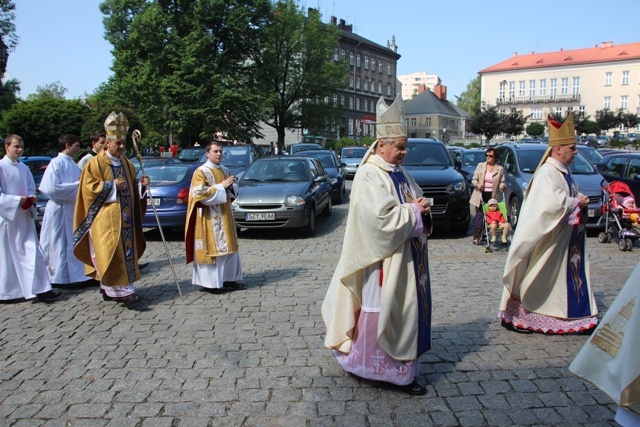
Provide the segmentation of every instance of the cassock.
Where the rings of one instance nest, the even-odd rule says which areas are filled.
[[[187,264],[193,261],[193,278],[192,283],[207,288],[222,288],[225,281],[242,281],[243,274],[239,255],[236,230],[231,208],[231,198],[238,192],[235,184],[228,191],[220,183],[230,176],[227,168],[208,161],[196,170],[192,178],[189,197],[189,203],[186,220],[185,232],[186,260]]]
[[[419,370],[419,356],[431,348],[431,299],[427,252],[427,236],[431,231],[431,215],[423,217],[410,201],[422,196],[422,191],[405,169],[387,163],[376,155],[366,156],[354,180],[350,198],[350,207],[341,257],[322,305],[322,314],[327,330],[324,345],[331,349],[344,370],[365,378],[403,385],[411,383]]]
[[[620,292],[603,317],[599,325],[568,368],[574,373],[591,382],[606,393],[620,406],[616,415],[616,421],[623,426],[640,426],[640,359],[637,354],[640,347],[640,264],[639,263]]]
[[[69,284],[83,282],[89,279],[85,274],[84,264],[73,253],[73,220],[81,170],[70,156],[60,152],[57,157],[53,158],[46,169],[39,187],[40,191],[49,198],[46,207],[40,234],[40,242],[43,252],[47,255],[52,271],[50,277],[51,283],[60,284]]]
[[[500,320],[521,329],[527,329],[545,333],[560,334],[594,329],[598,322],[596,302],[591,288],[585,231],[586,220],[577,200],[578,191],[570,172],[563,164],[550,157],[537,170],[530,184],[507,258],[503,278],[504,286],[499,312]]]
[[[28,299],[51,290],[46,264],[39,249],[34,219],[36,215],[36,207],[32,206],[25,210],[20,205],[21,196],[35,196],[35,185],[32,174],[27,166],[19,162],[15,162],[6,156],[0,161],[0,266],[0,300],[8,300],[22,298]]]
[[[76,204],[74,219],[74,253],[85,265],[85,274],[101,282],[101,287],[115,289],[124,288],[122,293],[107,294],[112,297],[121,297],[135,292],[132,284],[140,278],[138,260],[143,255],[146,245],[142,230],[142,216],[146,208],[146,199],[141,199],[136,179],[136,173],[133,164],[125,157],[115,158],[103,150],[99,154],[90,160],[83,169]],[[113,180],[118,177],[125,180],[127,184],[126,191],[117,191]]]

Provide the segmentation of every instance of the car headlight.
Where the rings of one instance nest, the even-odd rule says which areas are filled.
[[[457,193],[462,192],[466,190],[466,184],[464,180],[460,180],[453,183],[447,186],[446,191],[449,194]]]
[[[305,204],[305,200],[301,197],[300,196],[290,195],[292,196],[287,196],[285,200],[285,206],[298,206],[303,205]]]
[[[336,178],[331,178],[330,181],[331,184],[334,185],[338,183],[338,179]]]
[[[238,207],[238,200],[236,197],[236,200],[235,198],[231,204],[232,209],[234,209]]]
[[[524,181],[521,185],[523,192],[523,193],[526,192],[528,186],[528,182],[526,181]]]

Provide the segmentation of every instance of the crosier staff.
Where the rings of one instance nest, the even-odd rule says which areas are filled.
[[[174,267],[172,261],[168,247],[166,242],[157,211],[152,199],[150,189],[150,182],[147,187],[148,197],[150,199],[150,203],[155,216],[158,227],[164,247],[167,258],[169,262],[178,291],[181,299],[183,299],[183,296],[181,290]],[[137,143],[141,141],[141,132],[137,129],[132,132],[132,138],[135,152],[141,169],[142,175],[145,175],[144,168],[141,155],[138,149]]]

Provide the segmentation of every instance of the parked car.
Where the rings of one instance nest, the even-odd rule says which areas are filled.
[[[287,147],[287,154],[290,155],[296,155],[298,152],[308,150],[320,150],[324,148],[319,144],[315,143],[294,143],[296,144],[292,144]]]
[[[589,145],[577,145],[578,151],[590,161],[594,166],[602,159],[603,155],[595,148]]]
[[[453,159],[442,142],[431,139],[423,139],[409,138],[407,154],[402,164],[423,191],[425,197],[431,199],[431,212],[435,225],[448,225],[453,233],[460,234],[467,233],[469,229],[470,216],[469,197],[469,187],[466,181],[460,173],[456,171]]]
[[[330,177],[330,181],[332,188],[332,200],[333,204],[341,204],[343,200],[343,197],[346,192],[345,175],[344,169],[345,164],[340,162],[333,150],[306,150],[298,153],[297,156],[310,157],[318,159]]]
[[[252,163],[261,158],[264,157],[262,150],[257,149],[255,145],[250,144],[248,145],[239,145],[223,146],[223,158],[221,163],[228,168],[231,174],[237,177],[241,175]],[[201,164],[207,161],[206,152],[200,159]]]
[[[353,179],[357,171],[357,169],[362,159],[368,150],[367,148],[363,147],[345,147],[341,149],[340,160],[346,165],[344,169],[346,178],[349,179],[349,178]]]
[[[177,156],[177,160],[184,162],[198,162],[202,157],[206,151],[206,147],[188,147],[190,148],[185,148],[180,151]]]
[[[176,159],[178,158],[168,157],[143,156],[141,156],[142,163],[146,172],[147,167],[174,163],[179,163],[179,160]],[[141,167],[139,160],[135,156],[128,159],[132,162],[137,173],[140,171]]]
[[[326,216],[330,216],[332,212],[331,187],[329,176],[318,159],[307,157],[267,157],[256,161],[249,167],[238,182],[239,188],[238,198],[232,203],[233,214],[237,228],[301,228],[306,237],[314,235],[316,227],[316,215],[321,213]]]
[[[39,170],[44,174],[44,168],[51,162],[51,157],[47,156],[22,156],[19,161],[28,166],[32,174],[38,173]]]
[[[35,184],[37,202],[36,203],[36,210],[37,214],[35,220],[36,228],[40,228],[41,226],[48,197],[39,191],[39,186],[46,168],[51,161],[51,157],[47,156],[20,156],[20,161],[30,168]]]
[[[504,195],[508,213],[508,219],[513,228],[517,227],[518,220],[523,200],[524,194],[529,183],[548,146],[547,144],[503,144],[496,148],[498,162],[505,170],[506,189]],[[587,228],[602,228],[601,220],[602,189],[603,177],[580,151],[576,154],[574,161],[569,167],[575,180],[580,192],[589,197],[589,203],[587,209]]]
[[[536,137],[532,137],[530,138],[523,138],[516,142],[522,144],[527,143],[540,144],[544,142],[540,139]]]
[[[196,163],[179,163],[155,164],[145,168],[145,173],[150,177],[150,193],[146,213],[142,221],[143,227],[154,228],[158,226],[152,205],[155,206],[161,226],[165,228],[182,228],[185,224],[191,180],[194,172],[202,164]]]
[[[466,149],[461,153],[460,160],[460,172],[463,176],[467,182],[470,188],[472,179],[478,164],[486,160],[486,155],[484,150],[476,149]]]
[[[603,157],[597,165],[597,169],[608,182],[617,181],[623,181],[629,186],[637,203],[640,203],[640,153],[636,152],[618,152],[616,153],[608,154]]]
[[[604,135],[600,135],[597,139],[597,143],[599,147],[608,147],[610,144],[610,139],[608,136]]]

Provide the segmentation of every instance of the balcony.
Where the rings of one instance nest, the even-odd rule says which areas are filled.
[[[527,96],[521,97],[514,97],[496,98],[496,106],[505,105],[531,104],[542,103],[576,102],[580,102],[580,95],[566,94],[568,95],[559,95],[537,96],[531,97]]]

